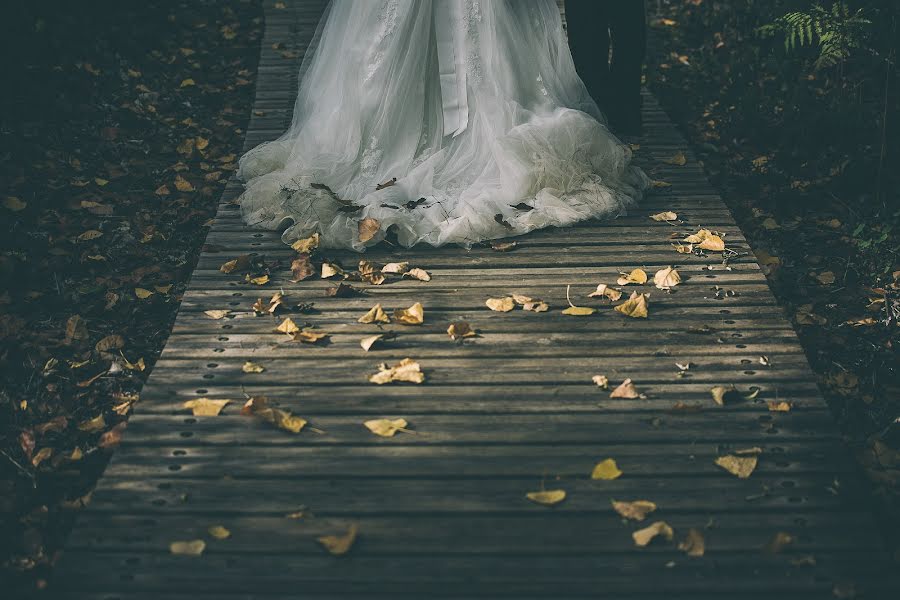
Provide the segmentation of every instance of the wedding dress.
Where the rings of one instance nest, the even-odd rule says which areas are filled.
[[[457,244],[468,246],[481,241],[517,235],[548,226],[565,226],[588,218],[614,218],[639,199],[649,182],[645,174],[631,164],[631,150],[606,129],[604,118],[574,70],[556,0],[333,0],[319,26],[319,44],[306,53],[291,128],[278,139],[251,150],[240,161],[239,175],[247,184],[240,201],[246,223],[282,231],[286,244],[319,232],[321,247],[363,250],[389,236],[402,246]]]

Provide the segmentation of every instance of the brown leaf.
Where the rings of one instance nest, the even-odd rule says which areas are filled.
[[[420,268],[412,268],[403,274],[403,278],[410,278],[419,280],[427,282],[431,280],[431,275],[426,271]]]
[[[196,557],[202,555],[206,546],[205,541],[197,539],[199,540],[185,541],[176,541],[171,543],[169,547],[171,554],[185,556],[192,556]]]
[[[622,296],[622,292],[602,283],[597,286],[597,290],[588,295],[588,297],[604,297],[614,302],[619,300]]]
[[[353,523],[349,528],[347,532],[341,535],[334,535],[322,536],[317,538],[318,543],[330,554],[336,556],[341,556],[347,553],[352,547],[358,535],[358,524]]]
[[[599,387],[604,390],[608,389],[609,383],[608,378],[604,375],[596,375],[592,377],[592,381]]]
[[[401,275],[409,270],[409,262],[401,262],[399,263],[389,263],[382,267],[382,273],[387,274]]]
[[[364,426],[376,435],[384,437],[392,437],[398,432],[411,432],[407,429],[408,425],[406,420],[402,418],[392,420],[388,419],[377,419],[364,422]]]
[[[290,335],[301,330],[290,318],[285,318],[282,322],[276,329],[277,332],[285,333]]]
[[[405,358],[399,363],[389,368],[386,364],[380,364],[378,372],[369,376],[369,382],[380,385],[395,382],[407,382],[419,384],[425,382],[425,376],[418,363],[409,358]]]
[[[303,253],[292,260],[291,265],[292,278],[291,281],[295,283],[308,279],[314,276],[316,271],[309,254]]]
[[[67,322],[66,331],[65,344],[69,345],[74,342],[87,339],[89,335],[86,322],[81,316],[76,314],[70,317]]]
[[[78,424],[78,430],[88,433],[94,433],[105,429],[106,423],[102,413],[91,419],[82,422]]]
[[[230,310],[226,309],[218,309],[214,310],[208,310],[203,313],[211,318],[217,320],[224,318],[230,314]]]
[[[707,229],[700,229],[698,233],[687,236],[683,241],[694,245],[698,248],[711,251],[724,251],[725,247],[725,243],[721,236],[717,235]]]
[[[621,276],[617,280],[617,284],[623,286],[631,284],[642,285],[648,281],[648,274],[642,269],[638,268],[628,273],[622,273]]]
[[[636,399],[640,397],[640,395],[637,391],[631,379],[627,379],[610,393],[610,398]]]
[[[359,221],[358,226],[359,241],[363,243],[367,242],[373,239],[380,230],[380,222],[373,218],[369,217]]]
[[[638,547],[646,547],[651,541],[660,536],[664,538],[668,541],[672,540],[674,536],[674,531],[665,521],[658,521],[645,528],[632,533],[633,540]]]
[[[670,211],[667,211],[659,213],[650,216],[651,219],[658,222],[665,222],[678,221],[678,216],[676,212]]]
[[[320,241],[320,236],[318,233],[314,233],[313,235],[307,238],[299,239],[291,245],[292,249],[302,254],[309,254],[318,248]]]
[[[324,332],[307,329],[291,333],[293,341],[297,341],[309,344],[315,344],[328,338],[329,334]]]
[[[326,296],[340,298],[358,296],[363,294],[360,291],[348,284],[341,283],[336,287],[331,287],[326,289]]]
[[[127,426],[127,422],[123,421],[114,426],[112,429],[103,433],[100,437],[97,444],[99,448],[107,448],[117,446],[121,441],[123,432]]]
[[[241,368],[244,373],[261,373],[265,371],[265,367],[259,364],[255,363],[251,361],[246,361]]]
[[[459,321],[451,324],[448,328],[447,332],[451,339],[455,340],[464,338],[477,336],[476,331],[470,326],[468,322],[463,321]]]
[[[346,278],[346,274],[342,268],[338,265],[333,263],[327,262],[323,262],[321,270],[321,278],[326,279],[337,276],[344,278]]]
[[[627,519],[638,521],[643,521],[649,514],[657,509],[657,505],[651,501],[643,500],[639,500],[628,502],[611,500],[612,507],[618,514]]]
[[[592,470],[591,477],[592,480],[614,480],[620,477],[623,473],[618,467],[615,460],[611,458],[607,458],[597,463]]]
[[[565,490],[559,489],[554,490],[544,490],[526,493],[526,498],[535,503],[545,506],[552,506],[560,503],[566,498],[566,494]]]
[[[683,539],[678,545],[678,549],[685,552],[688,556],[695,557],[702,557],[705,553],[705,540],[703,534],[698,529],[690,528],[684,540]]]
[[[675,268],[670,266],[656,272],[654,276],[654,282],[657,288],[663,290],[669,290],[681,283],[681,277]]]
[[[306,420],[294,415],[288,411],[270,407],[266,398],[261,396],[249,398],[242,408],[241,414],[247,416],[255,416],[281,429],[294,433],[299,433],[307,424]]]
[[[512,297],[505,297],[503,298],[490,298],[485,303],[487,307],[493,311],[500,312],[507,312],[511,311],[515,308],[516,304]]]
[[[393,317],[396,322],[406,325],[421,325],[424,321],[424,309],[421,303],[417,302],[412,306],[406,309],[396,309],[394,312]]]
[[[194,416],[218,416],[221,412],[230,402],[230,400],[216,400],[203,397],[186,401],[182,404],[183,408],[191,410]]]
[[[518,246],[518,242],[514,241],[509,242],[491,242],[491,248],[496,251],[501,252],[506,252],[510,251],[514,249]]]
[[[645,294],[641,294],[633,293],[629,299],[622,304],[616,306],[614,310],[632,318],[648,318],[648,302],[649,296]]]
[[[683,166],[687,163],[687,159],[684,152],[680,151],[671,157],[663,161],[666,164],[678,166]]]
[[[732,454],[715,458],[715,464],[727,471],[731,474],[741,479],[748,479],[756,467],[758,462],[758,455],[740,456]]]
[[[794,543],[795,540],[793,536],[785,532],[778,531],[780,532],[776,532],[764,548],[765,553],[777,554],[781,552],[786,548]]]
[[[358,319],[358,322],[362,324],[383,323],[389,323],[390,319],[383,309],[381,304],[377,304],[364,315]]]
[[[381,285],[386,281],[386,277],[379,267],[373,263],[367,260],[360,260],[358,266],[358,271],[362,280],[372,285]]]

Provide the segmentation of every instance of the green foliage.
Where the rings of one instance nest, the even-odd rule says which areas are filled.
[[[795,11],[787,13],[769,24],[759,27],[758,32],[764,37],[771,37],[780,34],[784,35],[785,50],[789,53],[794,53],[801,47],[815,46],[819,52],[815,62],[816,70],[831,67],[844,62],[853,51],[863,45],[872,22],[861,9],[852,12],[844,1],[835,1],[830,10],[817,3],[813,4],[808,11]]]

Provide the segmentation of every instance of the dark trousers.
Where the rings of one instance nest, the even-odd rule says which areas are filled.
[[[576,69],[591,95],[609,119],[612,128],[623,133],[639,133],[641,122],[640,114],[641,100],[640,96],[642,67],[646,53],[646,17],[644,0],[566,0],[565,4],[569,42]]]

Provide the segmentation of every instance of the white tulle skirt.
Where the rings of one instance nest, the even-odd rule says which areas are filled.
[[[389,235],[403,246],[457,244],[468,246],[481,241],[517,235],[548,226],[565,226],[588,218],[614,218],[639,199],[649,182],[643,172],[631,165],[631,150],[606,129],[605,120],[575,72],[555,0],[333,0],[320,25],[320,42],[306,54],[291,128],[277,140],[252,149],[240,161],[239,175],[247,184],[240,203],[247,224],[281,230],[286,244],[319,232],[322,247],[362,250]]]

